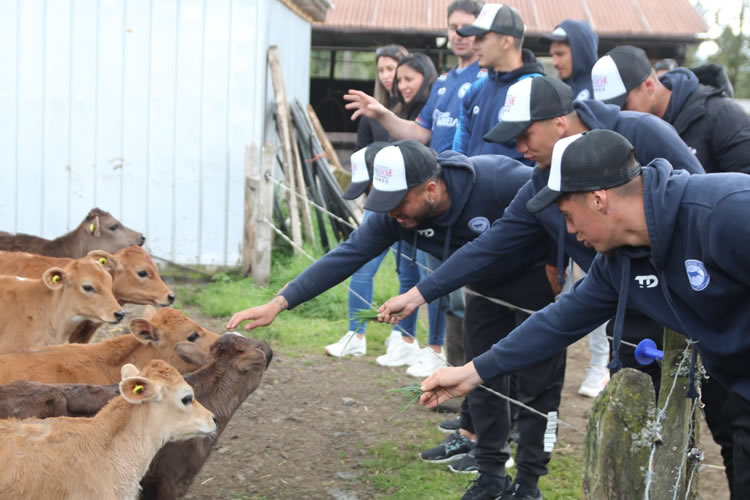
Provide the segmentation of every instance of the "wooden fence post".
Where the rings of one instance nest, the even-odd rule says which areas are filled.
[[[650,377],[644,373],[630,368],[624,368],[615,374],[595,401],[589,415],[584,450],[583,498],[595,500],[604,499],[619,500],[642,499],[645,487],[645,467],[648,463],[652,441],[650,437],[648,423],[653,420],[655,412],[655,392]]]
[[[665,417],[661,423],[662,442],[657,446],[654,457],[654,473],[658,481],[653,482],[650,498],[654,499],[669,498],[696,498],[698,483],[697,472],[690,482],[691,494],[686,497],[686,490],[691,472],[691,465],[687,451],[697,445],[698,438],[697,433],[696,416],[693,410],[693,400],[686,397],[689,387],[688,382],[691,348],[686,350],[688,338],[669,329],[665,329],[663,343],[664,353],[659,401],[659,408],[665,407]]]
[[[292,192],[287,194],[289,204],[292,233],[292,239],[295,244],[301,246],[302,242],[297,197],[293,194],[296,190],[295,173],[295,162],[293,154],[289,104],[287,99],[277,46],[269,46],[267,55],[271,73],[276,111],[276,123],[286,164],[284,169],[287,185]]]
[[[270,282],[271,258],[273,235],[272,229],[266,220],[272,222],[274,189],[272,181],[266,178],[266,174],[272,175],[276,152],[274,146],[269,143],[264,143],[262,150],[262,160],[260,164],[255,160],[247,161],[251,148],[246,148],[246,167],[245,230],[245,247],[243,251],[243,273],[252,272],[253,283],[257,286],[268,286]],[[244,261],[246,255],[248,262]]]

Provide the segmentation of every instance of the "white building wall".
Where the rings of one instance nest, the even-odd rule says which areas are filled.
[[[288,95],[308,103],[309,79],[310,25],[275,0],[0,0],[0,230],[55,237],[71,230],[94,205],[109,211],[130,227],[143,231],[152,254],[183,263],[235,265],[241,252],[244,185],[244,145],[263,145],[264,131],[270,127],[273,93],[266,67],[266,51],[269,44],[279,45]]]

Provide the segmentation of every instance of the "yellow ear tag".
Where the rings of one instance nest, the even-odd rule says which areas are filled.
[[[133,394],[136,395],[142,394],[144,390],[144,386],[140,385],[135,385],[133,389]]]
[[[98,260],[99,262],[99,263],[103,265],[107,263],[107,259],[103,257],[102,257]]]
[[[93,223],[91,223],[89,227],[90,232],[93,233],[94,233],[95,229],[95,224]]]
[[[54,283],[58,283],[60,280],[60,275],[56,275],[58,274],[52,276],[52,282]]]

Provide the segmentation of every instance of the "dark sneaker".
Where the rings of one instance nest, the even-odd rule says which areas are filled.
[[[522,487],[519,483],[513,483],[509,492],[508,492],[502,496],[501,500],[544,500],[540,490],[538,488],[532,489]]]
[[[448,467],[451,471],[455,473],[472,474],[477,474],[479,471],[477,461],[473,450],[462,457],[451,462]]]
[[[502,477],[484,473],[480,473],[463,496],[461,500],[497,500],[501,498],[505,498],[504,495],[510,491],[512,480],[509,476]]]
[[[449,419],[443,421],[438,424],[438,428],[441,432],[449,434],[453,433],[459,430],[460,426],[460,416],[455,418]]]
[[[456,431],[444,440],[436,447],[423,451],[420,455],[422,460],[434,463],[445,463],[461,457],[470,451],[474,447],[475,442],[461,435]]]

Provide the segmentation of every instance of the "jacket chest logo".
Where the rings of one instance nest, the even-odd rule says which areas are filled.
[[[462,84],[459,89],[457,93],[458,99],[462,99],[471,86],[471,83],[467,82],[463,84]]]
[[[640,288],[654,288],[658,286],[659,282],[658,278],[654,275],[638,275],[634,278]]]
[[[430,238],[434,236],[435,232],[433,228],[426,228],[428,229],[423,229],[417,231],[419,235],[426,238]]]
[[[490,223],[487,217],[479,216],[471,219],[468,223],[468,227],[473,231],[480,234],[487,230],[490,226]]]
[[[685,264],[687,275],[691,288],[696,291],[701,291],[705,289],[710,282],[710,276],[703,262],[695,259],[686,259]]]

